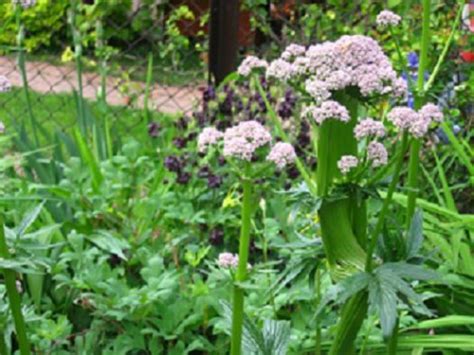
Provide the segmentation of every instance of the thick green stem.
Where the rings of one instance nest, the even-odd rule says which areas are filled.
[[[368,296],[365,291],[361,291],[351,298],[343,307],[340,321],[339,322],[337,333],[329,351],[328,355],[350,355],[355,354],[355,347],[354,343],[360,328],[367,314],[368,308]]]
[[[151,51],[148,56],[147,74],[146,79],[146,83],[144,101],[144,108],[145,112],[146,120],[149,124],[151,121],[151,113],[149,107],[149,98],[151,90],[151,87],[153,79],[153,54]]]
[[[243,193],[241,215],[241,227],[239,247],[239,262],[235,277],[234,293],[233,298],[233,315],[232,324],[231,347],[231,355],[241,355],[242,332],[244,313],[244,290],[239,283],[245,281],[247,277],[248,259],[250,240],[251,217],[252,209],[252,181],[244,178],[242,182],[243,189]]]
[[[16,333],[21,355],[30,355],[30,348],[27,336],[25,321],[24,320],[21,309],[21,299],[16,287],[16,276],[14,270],[3,269],[6,289],[12,314],[14,321]],[[0,216],[0,257],[4,259],[9,259],[10,256],[6,242],[3,221],[3,217]]]
[[[2,330],[1,332],[0,330],[0,355],[8,355],[8,352],[7,347],[5,341],[5,335]]]

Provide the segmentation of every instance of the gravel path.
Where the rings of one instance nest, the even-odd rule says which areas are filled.
[[[70,65],[53,65],[45,62],[29,61],[27,65],[28,80],[31,89],[37,92],[44,93],[70,93],[77,88],[77,75],[74,66]],[[195,85],[179,87],[160,85],[153,85],[150,100],[151,105],[156,108],[159,112],[170,113],[189,112],[199,100],[201,96],[201,92],[199,86]],[[107,80],[107,102],[112,105],[129,105],[131,99],[123,94],[118,89],[122,84],[118,78],[110,77]],[[16,59],[9,57],[0,57],[0,75],[4,75],[11,81],[13,86],[21,86],[21,77],[16,64]],[[83,73],[83,93],[85,98],[95,100],[97,95],[97,91],[100,86],[100,76],[96,73]],[[135,106],[143,107],[143,101],[145,84],[141,82],[132,82],[128,83],[137,94],[137,98]]]

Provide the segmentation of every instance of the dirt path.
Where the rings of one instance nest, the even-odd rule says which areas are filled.
[[[58,66],[43,62],[37,62],[33,61],[27,63],[27,71],[29,84],[32,90],[42,93],[70,93],[77,88],[77,74],[73,65],[64,65]],[[201,92],[199,86],[195,85],[178,87],[161,85],[153,85],[150,100],[151,106],[160,112],[169,113],[189,112],[199,100],[201,96]],[[121,84],[118,78],[109,77],[107,80],[107,102],[112,105],[129,105],[130,99],[127,95],[120,93],[119,88]],[[4,75],[11,81],[13,86],[21,86],[21,77],[14,58],[6,57],[0,57],[0,75]],[[96,73],[83,73],[83,89],[84,97],[88,99],[95,100],[97,96],[97,91],[100,86],[100,76]],[[129,83],[137,97],[135,106],[139,107],[143,107],[143,102],[145,85],[141,82],[134,82]]]

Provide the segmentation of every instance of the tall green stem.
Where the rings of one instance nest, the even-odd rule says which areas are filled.
[[[394,192],[399,181],[401,171],[403,164],[404,159],[404,155],[407,149],[408,145],[408,135],[406,132],[403,134],[401,148],[396,162],[393,175],[388,190],[387,194],[385,198],[375,227],[372,233],[370,238],[369,247],[367,251],[366,268],[366,272],[371,272],[373,268],[373,253],[375,249],[379,235],[382,230],[383,226]]]
[[[425,99],[423,91],[424,85],[424,74],[427,68],[428,62],[428,53],[431,39],[430,30],[431,0],[423,0],[423,12],[422,31],[421,46],[420,61],[418,70],[417,87],[415,102],[415,109],[419,109],[423,104]],[[421,143],[420,139],[414,139],[411,146],[410,153],[408,180],[408,195],[407,216],[406,223],[408,229],[415,210],[418,184],[418,177],[419,155],[421,147]]]
[[[231,355],[241,355],[242,332],[244,313],[244,290],[239,283],[245,281],[247,277],[248,259],[250,240],[251,217],[252,209],[252,181],[245,178],[242,181],[243,193],[241,215],[241,227],[239,247],[239,261],[235,279],[233,298],[233,315],[232,324],[231,347]]]
[[[39,140],[36,119],[33,112],[29,90],[28,80],[26,68],[25,51],[23,45],[25,34],[24,26],[21,20],[21,6],[16,6],[16,20],[18,31],[17,38],[18,56],[17,58],[21,76],[24,95],[31,127],[33,133],[33,137],[36,149],[39,148]]]
[[[16,287],[16,279],[14,270],[3,269],[6,289],[12,314],[14,321],[18,343],[20,348],[20,355],[30,355],[30,348],[27,336],[25,321],[24,320],[21,309],[21,299]],[[0,257],[4,259],[9,259],[10,256],[6,242],[4,229],[3,218],[4,217],[0,216]]]

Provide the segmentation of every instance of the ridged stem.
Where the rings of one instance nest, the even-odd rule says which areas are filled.
[[[251,219],[252,207],[252,181],[245,178],[242,181],[243,193],[241,213],[241,226],[239,246],[239,261],[235,277],[235,282],[233,296],[233,314],[232,323],[231,346],[231,355],[241,355],[242,332],[244,315],[244,290],[239,283],[245,281],[247,277],[248,259],[250,240]]]
[[[21,308],[21,299],[16,286],[16,276],[15,271],[7,269],[3,269],[6,290],[9,301],[10,309],[11,310],[15,326],[16,333],[21,355],[30,355],[30,348],[27,336],[26,327]],[[0,257],[4,259],[10,259],[10,256],[6,242],[3,220],[3,216],[0,216]]]

